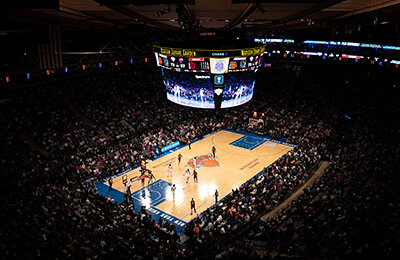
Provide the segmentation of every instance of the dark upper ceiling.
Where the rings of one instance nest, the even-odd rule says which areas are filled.
[[[49,23],[60,23],[68,29],[103,28],[123,28],[130,25],[141,24],[161,29],[179,29],[183,23],[177,23],[184,15],[186,22],[195,23],[200,31],[219,30],[227,30],[244,27],[263,30],[280,29],[328,28],[334,22],[364,13],[373,12],[377,10],[386,10],[381,15],[381,22],[399,23],[400,18],[400,0],[389,1],[385,0],[167,0],[163,1],[159,0],[43,0],[39,1],[23,0],[7,0],[7,3],[0,3],[0,19],[2,23],[1,27],[2,32],[12,31],[14,25],[20,22]]]

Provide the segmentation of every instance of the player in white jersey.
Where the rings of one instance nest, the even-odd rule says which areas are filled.
[[[167,179],[169,177],[173,178],[172,177],[172,172],[173,168],[172,168],[171,164],[169,164],[168,169]]]
[[[204,93],[204,89],[202,89],[204,88],[200,89],[200,96],[201,102],[204,102],[204,95],[205,97]]]
[[[176,187],[174,183],[171,188],[171,190],[173,197],[173,201],[175,201],[175,195]]]
[[[189,169],[187,169],[184,175],[185,175],[186,179],[186,183],[190,182],[189,181],[190,173]]]
[[[197,165],[197,157],[194,157],[193,160],[193,165],[195,169]]]
[[[235,100],[239,99],[242,95],[243,93],[244,88],[245,90],[245,86],[240,86],[236,93],[235,94]]]
[[[174,88],[174,96],[179,97],[180,97],[180,91],[181,87],[178,85],[177,84]]]

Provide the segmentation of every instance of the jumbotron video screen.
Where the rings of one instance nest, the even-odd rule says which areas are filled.
[[[213,91],[213,86],[210,80],[210,73],[185,73],[162,69],[163,78],[163,82],[166,87],[167,99],[175,103],[187,106],[199,108],[215,108],[214,102]]]
[[[264,47],[260,47],[244,49],[224,50],[213,51],[203,50],[173,49],[171,48],[155,47],[155,57],[158,65],[161,69],[164,84],[166,88],[167,99],[178,104],[191,107],[211,109],[218,108],[227,108],[241,105],[251,100],[253,96],[254,88],[256,77],[256,73],[262,62]]]
[[[241,105],[251,100],[253,96],[254,87],[256,78],[256,72],[238,72],[236,73],[230,73],[225,76],[225,82],[223,92],[223,96],[222,101],[221,108],[227,108],[236,106]]]

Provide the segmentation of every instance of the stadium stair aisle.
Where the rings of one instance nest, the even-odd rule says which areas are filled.
[[[266,222],[272,218],[276,218],[279,212],[286,208],[292,201],[296,199],[300,196],[302,191],[308,186],[312,186],[315,181],[320,177],[322,176],[322,175],[330,164],[330,162],[324,161],[323,161],[317,171],[315,171],[313,175],[309,178],[309,180],[305,183],[295,192],[287,199],[277,207],[262,217],[261,218],[262,221]]]
[[[121,100],[129,106],[133,111],[137,110],[137,107],[128,99],[114,92],[112,88],[109,84],[104,84],[108,90],[109,90],[111,95],[115,97],[116,99],[120,99]],[[134,132],[136,132],[136,129],[130,124],[124,120],[120,122],[126,127],[127,127]]]
[[[120,94],[114,92],[112,87],[108,84],[104,84],[106,88],[110,91],[111,95],[112,95],[117,98],[115,99],[120,99],[125,102],[128,106],[134,110],[134,111],[137,110],[137,107],[128,99],[121,95],[118,95]]]
[[[49,154],[42,146],[31,138],[31,136],[29,136],[25,130],[22,130],[21,134],[20,132],[20,137],[27,143],[31,150],[35,150],[42,154],[43,155],[47,157]]]
[[[89,119],[80,112],[71,102],[68,97],[65,97],[64,100],[65,104],[70,108],[72,112],[74,112],[76,116],[80,118],[88,125],[93,128],[94,128],[95,124]],[[103,130],[98,127],[96,129],[100,134],[103,137],[107,140],[114,140],[110,136],[106,134]]]

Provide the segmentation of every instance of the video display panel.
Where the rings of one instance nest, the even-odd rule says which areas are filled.
[[[231,73],[225,74],[225,81],[223,95],[222,99],[221,108],[225,108],[237,106],[241,105],[251,100],[253,94],[256,76],[255,72],[248,71],[242,72]]]
[[[238,57],[230,58],[229,67],[228,72],[235,72],[242,71],[255,70],[262,65],[262,58],[263,54],[260,55],[247,57]]]
[[[216,58],[198,57],[194,58],[180,57],[169,56],[161,54],[155,53],[156,58],[157,66],[167,69],[179,72],[197,72],[206,73],[210,72],[213,74],[222,74],[231,72],[250,71],[254,71],[261,66],[263,54],[253,56],[245,57],[226,57]]]
[[[210,72],[210,70],[209,59],[205,58],[190,58],[180,57],[168,56],[161,54],[157,54],[156,52],[156,57],[157,65],[161,67],[179,72]]]
[[[187,73],[177,72],[163,69],[163,82],[166,87],[167,96],[168,100],[181,105],[199,108],[215,108],[213,90],[213,88],[209,73]]]

